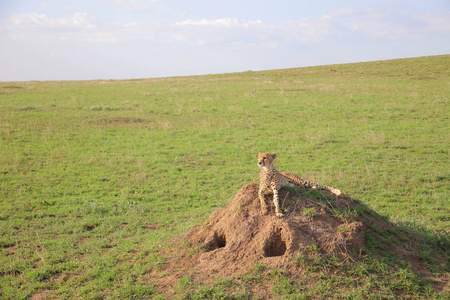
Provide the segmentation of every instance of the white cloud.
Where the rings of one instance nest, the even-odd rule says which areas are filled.
[[[124,31],[131,27],[135,26],[135,23],[105,23],[97,21],[95,18],[83,12],[77,12],[63,18],[53,18],[47,15],[34,13],[28,14],[15,15],[5,20],[0,20],[0,31],[5,36],[17,40],[24,40],[31,44],[37,45],[41,43],[57,43],[61,41],[68,42],[88,42],[113,43],[126,38]]]
[[[325,38],[329,34],[330,30],[330,18],[319,18],[317,19],[303,19],[291,21],[284,23],[278,25],[276,29],[275,35],[281,36],[288,42],[314,43],[319,41]]]
[[[44,7],[51,7],[54,5],[52,3],[46,2],[42,2],[44,3],[40,3],[39,6]]]
[[[24,28],[40,30],[43,29],[71,29],[75,28],[84,29],[93,29],[96,27],[94,18],[85,13],[74,13],[73,15],[66,18],[52,18],[47,15],[43,14],[32,13],[30,14],[26,14],[16,15],[12,16],[9,20],[2,22],[4,27],[8,27],[12,30],[19,30]]]
[[[47,15],[34,13],[28,14],[15,15],[5,20],[0,20],[0,30],[10,36],[32,40],[38,35],[43,36],[47,39],[83,40],[91,42],[123,42],[144,41],[156,43],[183,43],[193,45],[229,45],[233,48],[237,45],[254,46],[258,45],[263,48],[281,47],[283,44],[302,43],[310,44],[347,35],[360,35],[365,38],[389,39],[400,38],[418,38],[430,32],[436,32],[440,34],[450,34],[450,13],[425,14],[410,16],[399,16],[392,13],[388,8],[358,9],[348,7],[339,10],[335,10],[318,18],[306,18],[275,23],[267,23],[260,20],[241,20],[234,18],[188,19],[172,23],[156,21],[140,22],[104,22],[98,21],[92,16],[83,12],[77,12],[62,18],[53,18]],[[135,1],[115,0],[111,2],[123,5],[149,4],[156,1]]]
[[[188,19],[174,24],[181,29],[179,34],[184,35],[183,41],[190,41],[195,44],[220,43],[225,43],[229,42],[234,44],[249,45],[260,45],[264,48],[268,47],[273,48],[281,42],[287,43],[291,42],[314,43],[321,39],[329,33],[330,20],[329,16],[317,19],[304,19],[288,21],[277,23],[266,23],[259,20],[239,20],[235,18],[204,19],[198,20]]]
[[[155,6],[155,3],[163,2],[165,0],[101,0],[102,2],[111,3],[118,6],[122,9],[124,9],[130,11],[152,11],[157,13],[161,12],[159,8]]]
[[[174,23],[177,26],[217,26],[231,28],[249,28],[256,25],[257,26],[262,24],[262,21],[258,20],[252,21],[240,21],[236,18],[220,18],[218,19],[214,19],[210,20],[206,19],[202,19],[198,21],[190,19],[183,21]]]
[[[363,9],[357,9],[352,7],[348,7],[331,11],[326,17],[330,21],[333,28],[341,28],[339,33],[346,34],[357,34],[363,37],[379,39],[417,39],[426,37],[429,32],[437,32],[450,34],[450,13],[431,13],[419,15],[408,15],[392,6],[382,6]]]
[[[346,7],[344,8],[332,10],[329,14],[331,17],[340,16],[353,15],[358,12],[358,10],[352,7]]]
[[[440,13],[429,13],[425,14],[413,15],[412,17],[420,21],[424,24],[424,26],[423,30],[429,32],[431,31],[434,32],[450,33],[450,12],[444,12]]]
[[[219,18],[217,19],[207,19],[195,20],[189,19],[174,23],[173,27],[170,24],[167,28],[176,39],[177,41],[181,41],[193,45],[234,45],[247,43],[248,44],[260,44],[261,41],[266,40],[267,34],[270,29],[268,24],[264,24],[261,20],[239,20],[236,18]]]

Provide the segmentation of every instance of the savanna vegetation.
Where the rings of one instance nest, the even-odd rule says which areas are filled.
[[[226,205],[243,184],[258,182],[257,152],[278,152],[276,169],[297,174],[310,181],[333,186],[363,203],[398,226],[420,237],[421,258],[431,272],[449,280],[450,178],[449,156],[450,116],[449,94],[450,55],[363,63],[188,77],[126,80],[27,82],[0,82],[0,299],[165,299],[147,275],[156,272],[165,277],[165,249],[196,225],[200,225],[215,210]],[[312,250],[305,256],[293,258],[293,263],[303,264],[319,283],[314,289],[282,275],[284,270],[266,270],[263,264],[237,278],[218,279],[215,283],[192,284],[192,278],[185,277],[180,280],[177,294],[170,298],[207,299],[257,298],[246,289],[247,285],[272,284],[271,297],[299,298],[447,298],[450,288],[434,289],[432,283],[403,264],[397,269],[395,259],[370,257],[361,270],[362,263],[342,268],[342,277],[320,276],[324,268],[340,268],[342,262],[326,260]],[[368,235],[368,245],[376,246]],[[444,257],[445,263],[435,257]]]

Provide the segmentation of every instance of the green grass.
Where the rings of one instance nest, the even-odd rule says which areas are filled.
[[[0,284],[0,299],[25,299],[37,293],[48,293],[55,298],[134,299],[160,297],[145,276],[151,272],[163,272],[164,259],[158,250],[194,226],[202,223],[212,211],[227,204],[241,185],[258,180],[257,152],[278,152],[277,167],[280,171],[292,172],[311,181],[335,186],[397,224],[425,233],[430,242],[423,245],[423,259],[431,264],[434,250],[441,245],[448,245],[450,180],[449,155],[449,99],[450,55],[398,60],[268,71],[189,77],[114,81],[0,82]],[[339,291],[340,283],[324,280],[322,289],[342,295],[346,292],[354,299],[363,298],[368,286],[379,283],[368,275],[361,284],[347,285]],[[217,295],[246,298],[249,294],[245,286],[220,288],[206,284],[190,294],[193,299]],[[271,292],[289,297],[290,285],[297,287],[302,282],[283,282]],[[417,284],[410,273],[390,270],[407,284]],[[377,288],[389,294],[397,291],[386,282]],[[400,289],[402,295],[418,295],[413,287]],[[319,291],[308,291],[313,298]]]

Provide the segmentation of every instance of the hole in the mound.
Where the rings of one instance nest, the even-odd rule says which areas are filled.
[[[270,235],[272,236],[266,241],[264,248],[264,256],[267,257],[272,257],[281,256],[285,254],[286,250],[286,245],[281,236],[281,229],[280,229]]]
[[[208,243],[207,247],[207,251],[212,251],[217,249],[222,248],[226,246],[226,239],[224,234],[219,234],[216,232],[215,231],[212,241]]]

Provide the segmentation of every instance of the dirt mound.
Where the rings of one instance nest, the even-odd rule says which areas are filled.
[[[274,206],[270,205],[272,198],[265,200],[269,207],[269,215],[260,215],[260,205],[257,193],[258,184],[248,184],[240,189],[231,203],[226,207],[213,212],[204,225],[190,230],[184,242],[178,241],[171,247],[161,249],[160,255],[166,259],[162,269],[155,269],[148,277],[160,292],[167,295],[173,295],[180,287],[180,283],[191,280],[208,285],[218,278],[240,278],[245,282],[245,274],[262,266],[267,276],[271,276],[269,270],[285,270],[285,277],[301,281],[307,286],[314,286],[322,271],[345,277],[354,276],[353,280],[358,280],[358,273],[346,273],[339,268],[343,265],[358,265],[360,261],[364,267],[369,249],[372,257],[381,257],[386,250],[411,265],[413,272],[424,278],[432,278],[435,290],[443,290],[449,281],[443,274],[435,276],[419,256],[421,248],[415,241],[420,236],[399,229],[368,207],[349,197],[343,196],[333,196],[322,191],[312,190],[281,190],[279,194],[280,204],[285,216],[281,218],[275,217]],[[252,295],[265,299],[273,288],[270,282],[262,280],[254,288],[252,284],[246,285]],[[339,266],[331,265],[324,267],[322,259],[334,260],[338,255]],[[444,260],[436,253],[435,257],[440,264],[445,264]],[[315,269],[316,263],[320,263],[320,269]],[[393,240],[403,241],[393,244]]]
[[[269,267],[280,267],[292,260],[293,256],[306,247],[314,246],[319,247],[323,253],[334,253],[340,255],[349,255],[352,251],[361,248],[364,242],[364,225],[355,218],[350,216],[352,210],[360,204],[348,198],[327,196],[321,201],[314,197],[307,197],[301,196],[297,193],[284,190],[280,191],[280,204],[285,211],[285,215],[282,219],[276,217],[272,207],[268,215],[260,215],[260,206],[257,194],[258,184],[248,184],[239,191],[230,205],[214,212],[205,223],[203,227],[195,228],[188,236],[189,242],[194,246],[200,246],[203,251],[199,256],[196,264],[198,268],[211,274],[224,275],[236,274],[249,268],[257,262],[262,262]],[[271,200],[267,199],[268,205]]]

